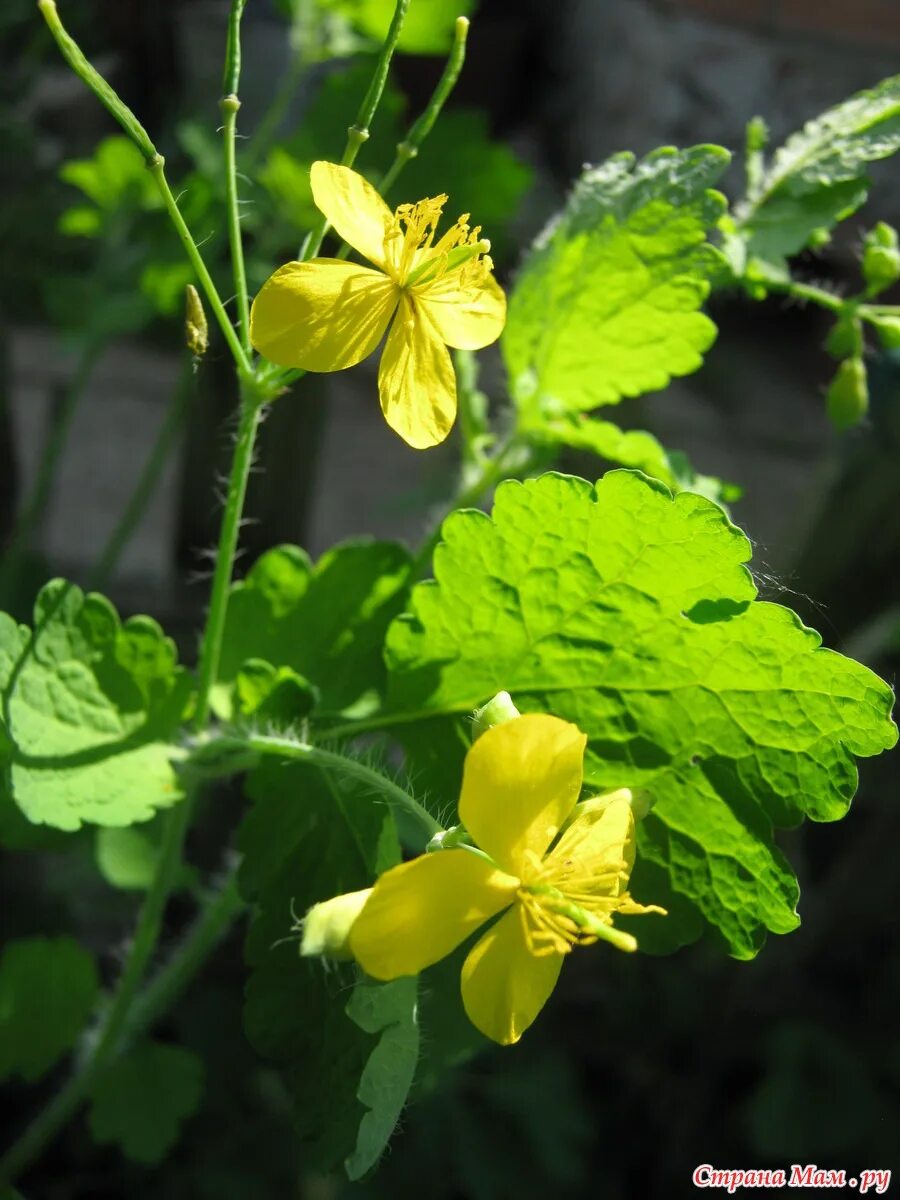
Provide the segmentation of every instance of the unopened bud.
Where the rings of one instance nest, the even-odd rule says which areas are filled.
[[[833,357],[840,360],[850,357],[857,357],[861,355],[863,348],[863,336],[861,324],[858,318],[841,317],[834,325],[826,338],[825,347],[828,353]]]
[[[350,961],[353,956],[349,948],[349,937],[352,926],[362,910],[373,889],[369,889],[343,894],[312,906],[303,919],[300,954],[305,957],[318,956],[340,961]]]
[[[870,292],[880,292],[889,287],[900,278],[900,251],[897,231],[889,225],[880,221],[865,237],[862,264],[862,273]]]
[[[509,693],[505,691],[501,691],[491,700],[475,711],[474,718],[473,738],[476,739],[493,726],[520,717],[521,714],[514,704]]]
[[[858,423],[865,415],[868,409],[869,400],[867,379],[865,365],[860,357],[851,357],[841,363],[827,393],[826,402],[828,416],[838,430],[846,429]]]
[[[186,288],[185,301],[185,336],[187,348],[195,358],[200,358],[205,354],[209,347],[208,326],[206,316],[198,291],[192,284],[188,284]]]

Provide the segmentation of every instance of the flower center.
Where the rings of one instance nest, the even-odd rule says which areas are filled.
[[[589,945],[603,939],[622,949],[632,950],[637,946],[634,937],[612,928],[612,916],[629,898],[626,891],[630,868],[626,860],[611,854],[612,847],[603,847],[599,853],[596,846],[586,853],[587,829],[582,836],[566,835],[559,848],[540,861],[533,853],[517,894],[526,938],[530,951],[537,956],[568,953],[574,945]]]
[[[464,289],[481,284],[494,265],[489,256],[490,242],[480,237],[481,227],[469,227],[469,214],[465,214],[435,243],[436,230],[448,196],[441,195],[412,204],[400,205],[395,212],[393,224],[386,237],[385,247],[387,260],[395,265],[397,283],[407,287],[434,283],[449,274],[453,274],[456,286]]]

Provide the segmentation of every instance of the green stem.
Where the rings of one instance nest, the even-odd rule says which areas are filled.
[[[341,166],[352,167],[361,147],[369,137],[369,127],[378,107],[386,83],[390,65],[402,28],[410,0],[397,0],[390,26],[380,52],[373,76],[358,113],[356,122],[349,127],[344,152],[341,159]],[[304,261],[317,256],[329,227],[329,222],[323,214],[307,236],[299,255],[300,260]]]
[[[173,224],[222,331],[240,372],[245,375],[251,374],[251,364],[225,310],[217,290],[173,196],[164,172],[164,159],[135,115],[89,62],[75,42],[62,26],[54,0],[38,0],[39,7],[66,61],[129,135],[143,154]]]
[[[131,1010],[120,1017],[115,1012],[123,992],[121,984],[95,1048],[0,1161],[0,1185],[19,1176],[40,1154],[44,1148],[73,1118],[88,1098],[95,1082],[112,1056],[151,1027],[171,1006],[202,967],[244,907],[237,890],[236,868],[232,868],[219,888],[210,894],[203,908],[172,958],[135,999],[133,990],[127,999]],[[143,914],[132,952],[133,958],[144,921]],[[161,920],[162,907],[157,896],[154,905]],[[144,913],[150,905],[151,897],[148,893]],[[109,1033],[115,1018],[116,1033]]]
[[[161,427],[132,494],[118,522],[108,540],[91,575],[90,585],[93,590],[103,590],[116,567],[123,551],[142,518],[148,503],[155,491],[162,471],[181,432],[187,414],[194,376],[193,360],[188,359],[171,398]]]
[[[0,570],[0,596],[6,596],[14,586],[22,558],[46,509],[59,461],[66,445],[72,422],[99,356],[100,348],[97,342],[92,340],[85,344],[72,378],[67,387],[60,407],[52,416],[52,429],[43,452],[34,484],[22,510],[5,552]]]
[[[264,403],[248,381],[241,383],[240,419],[223,515],[212,585],[210,604],[200,654],[197,704],[193,722],[195,729],[202,729],[209,715],[210,693],[217,676],[233,569],[248,481],[253,461],[254,448]]]
[[[373,768],[356,759],[312,745],[295,741],[284,736],[248,736],[245,742],[246,746],[257,753],[289,758],[306,762],[347,775],[353,776],[384,795],[388,802],[404,809],[414,818],[429,838],[443,829],[440,823],[413,797],[397,784]]]
[[[418,154],[419,149],[433,127],[446,101],[454,88],[464,65],[469,22],[466,17],[458,17],[454,29],[454,41],[443,72],[426,108],[410,128],[405,137],[397,146],[394,160],[380,182],[379,189],[383,197],[390,190],[408,161]]]
[[[190,262],[194,269],[208,303],[221,329],[239,371],[243,377],[249,377],[252,372],[251,364],[228,316],[211,276],[172,194],[164,172],[165,160],[158,154],[147,164],[163,199],[164,204]]]
[[[766,278],[762,285],[769,291],[776,292],[790,296],[796,299],[813,303],[839,315],[848,306],[846,301],[821,288],[791,279],[783,282],[773,282]]]
[[[241,63],[240,23],[246,0],[232,0],[229,23],[222,97],[219,105],[223,115],[222,127],[225,171],[227,222],[241,341],[244,352],[248,359],[252,356],[252,347],[249,338],[249,304],[240,220],[240,212],[237,182],[236,149],[236,124],[240,101],[238,95]]]

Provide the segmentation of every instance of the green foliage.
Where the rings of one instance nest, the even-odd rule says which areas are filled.
[[[515,400],[533,414],[583,411],[666,386],[670,379],[696,370],[715,337],[715,326],[699,309],[709,293],[711,276],[720,258],[705,238],[724,210],[724,198],[709,189],[728,167],[729,153],[717,147],[701,146],[684,151],[661,148],[637,163],[632,154],[618,154],[599,167],[587,169],[576,185],[565,209],[536,242],[512,290],[502,346]]]
[[[738,226],[748,257],[776,263],[820,239],[816,236],[857,210],[867,197],[869,182],[865,175],[866,163],[889,156],[900,147],[900,76],[894,76],[825,112],[789,138],[755,180],[750,180],[746,203],[738,209]]]
[[[204,1072],[203,1064],[196,1054],[178,1046],[146,1041],[129,1050],[104,1071],[93,1086],[88,1120],[91,1134],[96,1142],[117,1144],[125,1156],[138,1163],[150,1166],[161,1163],[178,1140],[183,1123],[197,1110],[202,1097]]]
[[[458,781],[465,738],[458,721],[500,690],[509,690],[521,710],[551,711],[574,722],[587,734],[586,783],[594,791],[626,786],[643,791],[654,807],[639,827],[639,854],[668,877],[666,885],[716,929],[735,957],[750,958],[761,948],[767,930],[784,933],[796,927],[797,881],[774,841],[773,826],[796,826],[804,816],[830,821],[844,815],[857,784],[853,755],[872,755],[894,744],[897,729],[889,721],[892,691],[867,669],[819,646],[819,638],[784,607],[760,601],[745,563],[751,555],[747,541],[718,508],[694,494],[672,495],[637,474],[616,470],[595,485],[555,474],[498,488],[492,519],[471,511],[450,515],[435,555],[436,580],[415,588],[410,609],[389,630],[387,716],[409,744],[415,769],[423,742],[431,743],[422,770]],[[675,942],[686,939],[678,916],[643,918],[641,929],[662,923]],[[634,889],[642,900],[659,902],[657,871]]]
[[[396,1125],[412,1084],[419,1052],[419,1032],[416,1015],[417,979],[406,977],[384,984],[359,982],[347,1006],[347,1016],[367,1034],[381,1034],[380,1039],[367,1061],[359,1083],[357,1098],[369,1110],[361,1120],[355,1149],[344,1163],[350,1180],[358,1180],[376,1165]]]
[[[283,545],[265,553],[253,566],[245,579],[232,588],[215,702],[219,715],[231,717],[250,712],[248,670],[259,676],[259,661],[292,671],[295,697],[311,684],[318,691],[320,714],[336,714],[354,706],[374,704],[383,680],[381,649],[386,628],[405,602],[410,556],[399,544],[360,540],[336,545],[313,566],[302,549]],[[282,702],[287,684],[283,673],[277,676]]]
[[[415,1],[409,7],[398,44],[398,50],[412,54],[443,54],[450,48],[456,17],[470,15],[475,6],[475,0],[430,0],[427,4]],[[371,41],[374,48],[379,48],[385,37],[396,7],[396,0],[315,0],[319,7],[342,16]]]
[[[96,236],[102,231],[104,221],[112,214],[119,216],[123,210],[134,208],[139,210],[160,209],[163,203],[146,167],[144,157],[131,140],[123,136],[111,136],[100,142],[91,158],[66,162],[60,169],[60,178],[80,191],[93,203],[94,207],[82,205],[70,208],[63,213],[60,222],[61,231],[71,235]]]
[[[79,588],[59,580],[47,584],[36,599],[33,632],[0,614],[0,769],[0,783],[31,822],[66,830],[77,830],[83,822],[117,827],[148,819],[155,810],[177,803],[181,794],[171,760],[178,753],[173,744],[190,695],[191,680],[176,664],[175,647],[150,617],[134,617],[121,624],[114,607],[99,594],[83,594]]]
[[[826,406],[829,418],[837,429],[843,430],[858,424],[868,412],[869,397],[866,367],[861,357],[854,356],[846,359],[841,363],[828,389],[826,397]]]
[[[39,1079],[74,1045],[91,1013],[98,995],[98,979],[93,957],[69,937],[45,938],[36,937],[8,942],[0,962],[0,1081],[18,1075],[28,1083]]]
[[[250,1042],[261,1056],[280,1065],[295,1104],[295,1119],[309,1164],[329,1169],[345,1161],[354,1178],[368,1169],[380,1154],[406,1097],[416,1054],[415,986],[360,982],[346,1007],[339,1000],[354,976],[352,967],[329,972],[321,962],[299,958],[297,940],[290,937],[293,913],[299,917],[314,903],[371,885],[377,875],[400,859],[393,819],[387,806],[356,783],[301,764],[265,764],[251,774],[247,790],[255,801],[242,826],[238,844],[243,853],[241,883],[243,894],[257,905],[245,953],[251,972],[246,994],[245,1026]]]

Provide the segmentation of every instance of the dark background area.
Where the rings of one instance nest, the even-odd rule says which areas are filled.
[[[375,1180],[350,1188],[306,1170],[272,1079],[258,1069],[240,1031],[240,939],[236,935],[170,1021],[170,1030],[205,1055],[210,1099],[167,1164],[147,1174],[94,1147],[76,1123],[29,1182],[28,1197],[336,1197],[344,1195],[475,1200],[557,1197],[658,1200],[690,1194],[694,1166],[789,1168],[795,1161],[848,1170],[900,1167],[900,914],[897,756],[863,764],[859,794],[845,823],[795,830],[782,840],[800,875],[802,927],[788,938],[773,937],[753,963],[737,963],[703,943],[667,959],[577,954],[539,1024],[516,1049],[487,1053],[456,1071],[444,1088],[413,1103]],[[482,109],[492,133],[532,168],[533,184],[510,220],[498,266],[508,279],[522,247],[554,210],[581,165],[618,150],[712,141],[739,150],[745,121],[758,112],[770,121],[774,143],[826,107],[900,69],[900,7],[884,0],[839,4],[768,0],[482,0],[474,16],[467,69],[450,105]],[[695,466],[745,488],[732,514],[756,545],[755,567],[763,596],[791,605],[833,645],[894,680],[900,646],[900,360],[871,358],[872,409],[862,427],[840,436],[827,424],[822,394],[833,368],[821,346],[827,327],[819,312],[719,294],[711,306],[721,334],[702,371],[661,393],[624,403],[615,416],[689,453]],[[111,124],[62,63],[31,4],[6,0],[0,22],[4,68],[0,82],[0,313],[0,533],[9,532],[82,345],[69,313],[57,320],[58,278],[83,270],[86,250],[55,231],[72,192],[57,177],[63,159],[89,155]],[[318,552],[352,532],[416,539],[425,525],[422,514],[452,489],[455,447],[424,456],[410,454],[382,424],[368,367],[281,401],[267,427],[251,498],[248,555],[284,539]],[[180,369],[178,321],[154,319],[112,341],[92,375],[13,606],[54,573],[84,581],[131,486]],[[189,656],[206,591],[203,551],[214,541],[217,514],[211,488],[228,447],[231,396],[226,357],[215,345],[195,381],[185,442],[107,590],[123,611],[153,611]],[[174,125],[188,112],[215,129],[226,4],[220,0],[85,0],[62,13],[177,165]],[[100,953],[127,936],[132,902],[51,853],[38,862],[11,854],[0,894],[5,935],[72,928]],[[805,278],[853,288],[862,227],[881,219],[900,223],[900,166],[880,165],[869,206],[826,250],[797,264]],[[251,128],[272,96],[284,24],[267,0],[247,0],[242,128]],[[398,58],[396,76],[416,112],[442,69],[438,58]],[[5,1128],[38,1096],[0,1090]],[[597,460],[573,457],[562,465],[589,478],[601,472]],[[38,874],[43,899],[24,907]]]

